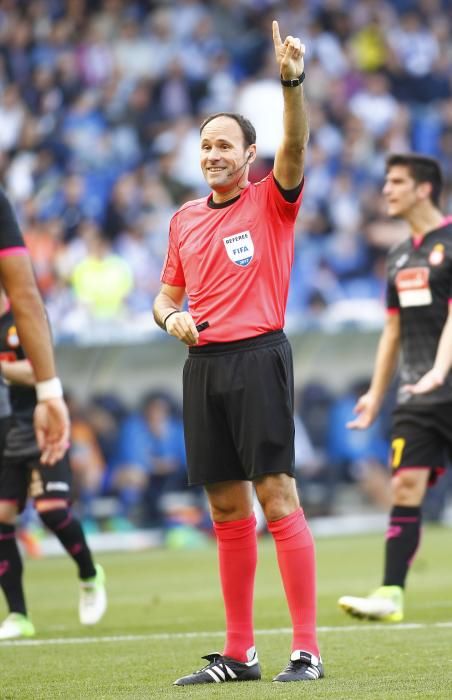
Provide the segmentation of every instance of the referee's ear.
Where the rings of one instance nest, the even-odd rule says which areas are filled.
[[[256,146],[253,144],[250,148],[249,146],[246,156],[246,163],[249,164],[253,163],[255,161],[257,153],[256,152]]]

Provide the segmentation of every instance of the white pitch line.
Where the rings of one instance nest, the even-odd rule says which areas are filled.
[[[0,641],[0,648],[11,646],[38,646],[107,643],[144,641],[155,641],[200,638],[223,637],[225,633],[224,631],[176,633],[160,633],[137,635],[123,635],[92,637],[32,639]],[[323,633],[344,633],[360,631],[380,631],[389,629],[393,632],[435,628],[452,628],[452,621],[433,623],[407,623],[391,625],[385,624],[367,624],[336,626],[318,626],[318,632]],[[293,633],[291,628],[275,628],[254,631],[256,635],[267,636]]]

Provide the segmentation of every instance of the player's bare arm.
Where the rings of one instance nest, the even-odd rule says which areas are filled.
[[[368,392],[359,398],[354,410],[357,417],[346,424],[348,428],[363,430],[368,428],[373,422],[377,416],[386,391],[394,374],[398,361],[400,345],[400,319],[398,314],[388,314],[383,332],[379,342],[371,385]]]
[[[20,339],[26,354],[33,366],[37,381],[44,381],[50,379],[56,375],[51,336],[43,303],[36,286],[29,256],[7,256],[0,259],[0,277],[6,293],[10,301]]]
[[[450,304],[448,317],[443,329],[440,339],[434,365],[430,371],[423,375],[417,383],[412,385],[405,385],[403,388],[410,393],[415,395],[428,393],[440,387],[444,382],[446,377],[452,368],[452,304]]]
[[[282,142],[277,151],[274,164],[274,175],[279,184],[285,189],[292,189],[298,186],[302,180],[304,168],[305,151],[309,135],[309,131],[302,84],[294,87],[282,87],[284,103],[283,126],[284,131]],[[283,80],[296,80],[303,74],[305,46],[298,37],[287,36],[283,42],[281,38],[278,22],[273,20],[273,38],[276,61],[279,69],[280,75]]]
[[[6,382],[13,384],[20,384],[28,386],[34,386],[36,382],[35,376],[31,364],[26,358],[22,360],[18,360],[11,362],[5,361],[1,361],[0,364],[1,375]]]
[[[185,296],[185,288],[166,284],[163,284],[160,291],[155,300],[153,310],[155,321],[161,328],[187,345],[194,345],[198,343],[199,335],[192,317],[188,312],[182,310],[182,306]]]

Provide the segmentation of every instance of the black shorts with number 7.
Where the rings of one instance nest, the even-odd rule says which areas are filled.
[[[417,468],[430,470],[429,485],[433,485],[439,476],[444,472],[448,462],[452,461],[452,402],[450,403],[442,403],[425,406],[398,406],[393,413],[393,423],[391,435],[391,453],[390,462],[393,474],[402,469]]]

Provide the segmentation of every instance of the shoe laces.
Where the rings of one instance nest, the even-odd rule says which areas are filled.
[[[302,651],[299,659],[290,659],[290,660],[285,670],[288,671],[300,670],[304,667],[307,668],[317,666],[317,664],[314,664],[311,655]]]
[[[287,672],[298,670],[304,667],[308,668],[312,665],[311,663],[305,660],[301,659],[297,660],[290,660],[288,664],[285,669],[286,673]]]
[[[213,666],[219,666],[223,671],[227,670],[225,669],[226,663],[224,658],[221,654],[217,653],[211,653],[213,654],[208,654],[202,657],[202,658],[207,660],[209,662],[205,666],[195,673],[201,673],[209,668]]]

